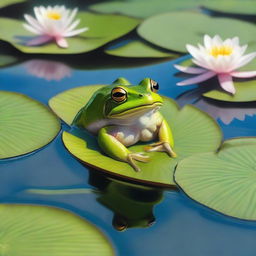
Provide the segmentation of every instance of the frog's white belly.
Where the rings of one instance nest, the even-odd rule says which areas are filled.
[[[138,142],[139,141],[150,141],[156,138],[157,137],[159,128],[162,122],[162,117],[159,112],[157,112],[151,113],[153,112],[146,114],[139,118],[136,122],[131,125],[128,126],[124,125],[117,125],[113,127],[110,131],[110,134],[113,136],[119,141],[126,146],[129,146],[134,144]]]

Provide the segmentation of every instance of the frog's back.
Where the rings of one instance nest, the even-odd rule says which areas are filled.
[[[113,85],[110,85],[102,87],[95,92],[94,93],[90,99],[83,108],[80,109],[80,110],[75,117],[72,124],[73,125],[83,128],[87,129],[91,132],[96,133],[98,129],[102,128],[105,124],[101,124],[103,119],[104,119],[104,108],[106,99],[111,91],[113,87]],[[89,128],[94,125],[96,125],[95,129],[91,129]]]

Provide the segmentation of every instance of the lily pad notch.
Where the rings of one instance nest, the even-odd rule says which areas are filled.
[[[175,172],[175,181],[185,194],[197,202],[222,214],[232,217],[245,220],[256,221],[256,176],[255,172],[256,166],[256,138],[239,138],[226,141],[220,149],[218,153],[205,153],[189,157],[181,161],[178,165]]]

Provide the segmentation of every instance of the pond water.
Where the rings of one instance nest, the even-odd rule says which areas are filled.
[[[134,186],[106,178],[94,170],[90,170],[81,164],[67,152],[63,145],[59,134],[54,141],[42,149],[29,155],[9,160],[0,161],[0,199],[2,203],[21,203],[38,204],[54,206],[71,211],[95,224],[112,242],[116,251],[116,255],[127,256],[157,255],[194,256],[251,256],[256,254],[256,223],[238,220],[217,213],[196,203],[180,192],[174,190],[164,191]],[[137,83],[145,77],[150,77],[160,83],[160,93],[175,99],[182,105],[192,103],[204,109],[217,119],[223,131],[225,139],[238,136],[256,136],[256,116],[256,104],[233,105],[200,100],[200,92],[187,92],[195,87],[177,87],[175,83],[181,79],[173,75],[177,71],[172,67],[173,61],[167,60],[157,63],[152,61],[128,63],[118,60],[117,65],[108,64],[108,60],[98,57],[97,62],[92,67],[90,60],[84,59],[85,63],[90,63],[82,69],[73,69],[55,60],[51,61],[40,58],[29,60],[18,65],[0,69],[0,89],[23,93],[45,104],[52,97],[58,93],[77,86],[95,84],[108,84],[121,76],[125,77],[133,83]],[[43,191],[36,193],[32,189],[49,189],[54,191],[48,194]],[[122,226],[125,222],[128,226],[127,230],[122,232],[115,229]],[[61,190],[68,189],[69,193],[65,194]],[[63,124],[62,129],[68,128]]]

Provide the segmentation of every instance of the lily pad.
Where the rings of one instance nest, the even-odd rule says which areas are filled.
[[[235,82],[234,85],[236,89],[236,91],[235,95],[231,95],[225,92],[226,91],[217,90],[213,90],[203,94],[204,97],[210,98],[222,101],[237,102],[245,102],[256,101],[256,93],[255,95],[256,89],[256,80],[254,79],[252,80],[239,82]]]
[[[0,8],[1,8],[14,4],[25,2],[27,0],[1,0],[0,3]]]
[[[24,95],[12,92],[0,91],[0,159],[3,159],[21,155],[34,151],[44,146],[54,139],[60,129],[60,123],[54,114],[46,107],[40,103]]]
[[[216,154],[214,153],[207,153],[187,158],[180,162],[175,173],[175,180],[177,183],[188,196],[200,203],[210,208],[229,216],[247,220],[256,220],[256,189],[255,185],[256,181],[255,169],[256,155],[256,149],[255,144],[248,145],[246,141],[244,145],[227,147]]]
[[[185,45],[188,43],[194,45],[202,41],[203,34],[207,34],[213,36],[217,34],[224,38],[228,38],[237,36],[241,39],[241,43],[244,44],[255,45],[256,43],[255,37],[256,31],[256,26],[250,23],[234,19],[226,18],[209,17],[209,16],[203,14],[190,12],[172,12],[168,13],[162,14],[146,19],[138,28],[138,32],[141,37],[150,42],[166,49],[181,52],[186,52]]]
[[[164,153],[160,152],[153,152],[149,153],[151,159],[151,163],[137,163],[142,170],[141,172],[136,172],[126,163],[115,160],[103,154],[98,146],[96,138],[84,131],[76,129],[73,135],[67,132],[63,132],[63,141],[67,149],[78,159],[88,165],[109,174],[126,179],[158,186],[173,186],[173,172],[177,162],[185,157],[198,153],[214,151],[219,147],[222,137],[220,129],[215,121],[205,113],[194,107],[189,105],[180,110],[175,102],[168,98],[164,98],[164,105],[161,110],[162,113],[168,122],[173,132],[175,144],[174,149],[179,158],[171,158]],[[76,114],[86,103],[97,89],[101,87],[99,84],[95,86],[86,86],[73,89],[64,92],[52,98],[49,103],[54,112],[63,120],[69,124],[71,124]],[[137,144],[129,148],[131,151],[142,152],[145,145]]]
[[[107,256],[114,255],[113,249],[107,238],[94,226],[85,220],[74,215],[66,211],[54,208],[41,206],[23,205],[14,205],[2,204],[0,207],[0,215],[2,220],[0,226],[1,232],[0,245],[1,243],[0,251],[2,255],[14,255],[25,256],[32,255],[43,256],[47,255],[56,256],[63,255],[82,256],[87,255],[94,256],[102,255]]]
[[[111,49],[106,49],[105,52],[110,55],[122,57],[137,58],[177,58],[180,56],[177,54],[173,53],[162,50],[155,48],[144,42],[140,40],[132,40],[134,41],[129,41],[124,44],[120,46],[114,47],[109,48]]]
[[[255,2],[254,0],[242,0],[244,1],[236,0],[224,0],[226,1],[218,0],[210,0],[212,1],[200,0],[195,1],[187,0],[171,0],[173,1],[165,0],[127,0],[125,1],[111,1],[104,3],[99,3],[91,5],[89,9],[102,13],[116,13],[123,14],[136,17],[145,18],[161,13],[186,9],[193,9],[197,8],[201,6],[209,8],[209,9],[223,12],[243,14],[250,14],[254,15],[256,11]]]
[[[94,50],[113,40],[118,38],[126,34],[135,28],[138,24],[139,20],[133,18],[115,15],[107,15],[95,14],[87,12],[80,12],[77,17],[81,20],[79,27],[89,27],[89,30],[75,37],[68,38],[69,47],[66,49],[60,48],[54,43],[45,44],[45,45],[31,47],[24,44],[24,38],[30,38],[35,36],[35,35],[25,30],[21,24],[25,21],[6,18],[0,18],[1,27],[0,28],[0,39],[11,44],[19,50],[26,53],[57,54],[73,54],[87,52]]]
[[[224,141],[221,147],[221,149],[225,149],[231,147],[237,146],[250,145],[255,145],[256,147],[256,137],[240,137],[236,138],[230,139]]]
[[[203,4],[203,6],[211,10],[218,11],[222,13],[242,14],[249,15],[255,15],[256,11],[256,5],[254,0],[242,0],[244,1],[236,0],[227,0],[223,1],[217,0],[210,0],[212,1],[207,1],[207,2]]]
[[[159,1],[151,0],[129,0],[127,1],[112,1],[105,3],[101,3],[95,4],[90,6],[90,9],[102,13],[117,13],[126,15],[134,17],[144,18],[152,16],[159,13],[184,9],[194,8],[199,5],[193,1],[187,0],[172,0],[171,2],[168,0],[157,0]]]

